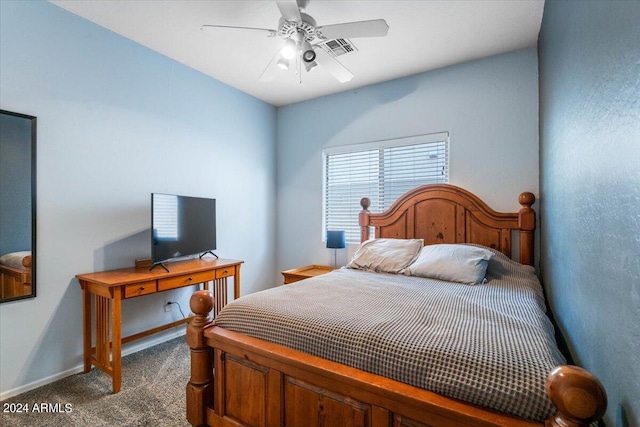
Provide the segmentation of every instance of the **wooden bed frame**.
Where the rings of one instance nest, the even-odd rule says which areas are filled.
[[[31,294],[32,290],[32,279],[31,256],[26,256],[22,262],[24,268],[20,269],[0,264],[0,298],[9,298],[18,297]]]
[[[187,342],[191,349],[191,378],[186,388],[187,400],[187,419],[194,426],[213,426],[362,427],[469,427],[492,426],[529,427],[544,425],[449,398],[387,378],[211,325],[209,314],[213,306],[212,296],[206,291],[198,291],[191,297],[191,307],[196,317],[187,328]],[[522,264],[534,265],[533,233],[535,229],[534,194],[521,193],[519,200],[522,207],[518,213],[501,213],[493,211],[475,195],[455,186],[438,184],[419,187],[405,194],[384,213],[377,214],[368,212],[369,200],[363,199],[359,221],[363,241],[368,239],[370,227],[374,227],[376,237],[423,238],[426,244],[439,243],[476,243],[491,247],[511,256],[511,230],[519,232],[519,258]],[[549,374],[546,390],[559,413],[545,422],[546,427],[573,427],[586,426],[603,416],[607,402],[604,388],[594,376],[579,367],[561,366]]]

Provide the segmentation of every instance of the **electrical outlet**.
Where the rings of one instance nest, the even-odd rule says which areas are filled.
[[[169,300],[164,300],[164,312],[169,312],[173,309],[172,308],[171,304],[169,304]]]

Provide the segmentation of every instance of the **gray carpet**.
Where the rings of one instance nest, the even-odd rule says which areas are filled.
[[[59,427],[64,426],[89,426],[93,427],[110,426],[169,426],[174,427],[189,426],[186,419],[185,387],[190,375],[189,349],[183,336],[124,357],[122,368],[123,372],[121,393],[111,394],[111,378],[96,368],[86,374],[77,374],[1,402],[2,409],[6,408],[5,403],[27,403],[31,409],[35,403],[58,404],[61,411],[65,411],[65,403],[71,412],[51,413],[33,412],[17,414],[12,414],[2,411],[0,417],[0,425],[8,427],[21,426]]]

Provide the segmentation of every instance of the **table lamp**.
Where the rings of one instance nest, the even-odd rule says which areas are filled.
[[[343,230],[327,230],[326,247],[330,249],[334,249],[334,266],[337,266],[337,249],[342,249],[346,248],[346,244],[345,231]]]

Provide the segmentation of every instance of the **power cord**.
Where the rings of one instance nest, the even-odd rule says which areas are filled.
[[[168,300],[167,305],[176,304],[178,307],[181,314],[184,320],[185,317],[186,318],[183,312],[179,303],[174,301],[169,301]]]

